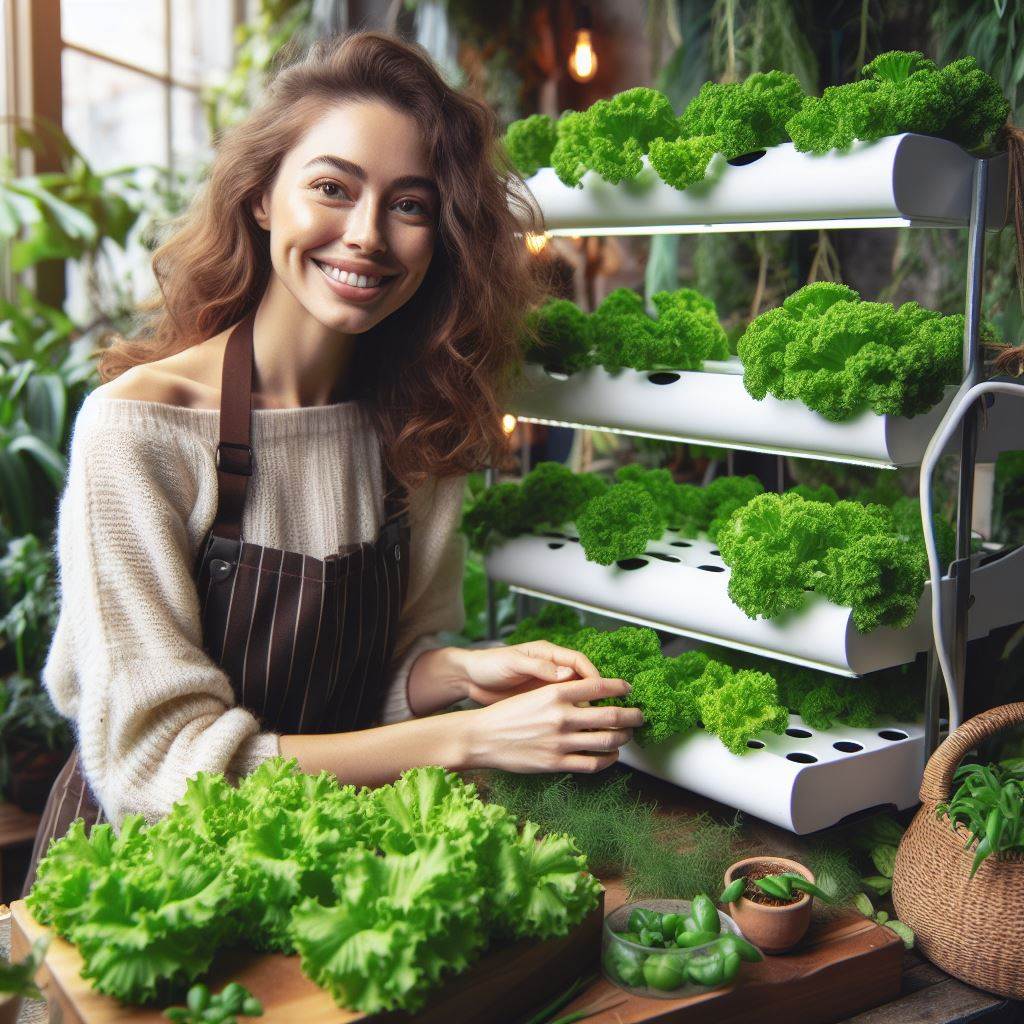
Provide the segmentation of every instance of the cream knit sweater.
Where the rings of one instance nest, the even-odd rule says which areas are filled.
[[[203,651],[199,602],[191,571],[200,545],[215,517],[217,500],[216,451],[219,411],[105,397],[100,389],[87,396],[74,423],[67,481],[59,503],[57,526],[59,618],[42,677],[57,710],[75,722],[83,768],[105,816],[118,826],[125,813],[140,813],[151,821],[165,814],[184,790],[186,779],[201,770],[243,775],[280,751],[277,734],[262,731],[258,719],[235,703],[227,674]],[[348,544],[375,539],[381,523],[383,488],[378,442],[365,410],[353,401],[330,406],[252,410],[255,471],[249,482],[241,534],[246,541],[322,557]],[[431,481],[411,494],[410,581],[396,641],[396,672],[389,684],[384,721],[412,717],[405,697],[408,672],[419,653],[439,645],[438,630],[458,631],[465,624],[461,588],[465,544],[458,532],[464,477]]]

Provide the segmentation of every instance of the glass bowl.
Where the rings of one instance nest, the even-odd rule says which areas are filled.
[[[650,947],[624,938],[618,933],[626,931],[630,915],[637,908],[653,910],[663,914],[673,913],[683,917],[689,915],[691,902],[687,900],[651,899],[626,904],[606,915],[603,925],[602,946],[602,970],[605,977],[615,985],[633,994],[656,998],[676,998],[707,991],[721,985],[697,985],[687,977],[686,965],[692,958],[706,956],[721,935],[732,934],[742,939],[742,932],[730,916],[717,909],[721,931],[713,941],[694,947]],[[657,971],[644,967],[653,956],[659,958]],[[659,976],[659,988],[649,984],[650,978]],[[679,984],[671,984],[678,978]]]

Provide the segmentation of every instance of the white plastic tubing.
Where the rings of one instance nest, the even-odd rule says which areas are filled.
[[[962,717],[961,701],[946,644],[942,608],[941,571],[932,518],[931,488],[934,469],[941,454],[966,413],[977,399],[985,394],[997,393],[1024,397],[1024,384],[1010,381],[985,381],[972,386],[965,383],[956,393],[927,447],[920,467],[920,509],[928,560],[932,602],[931,614],[934,643],[948,698],[950,733],[960,726]]]

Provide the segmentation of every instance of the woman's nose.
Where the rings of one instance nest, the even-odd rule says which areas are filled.
[[[349,211],[342,240],[348,245],[366,252],[382,252],[386,247],[386,242],[379,223],[380,217],[379,205],[375,200],[364,197]]]

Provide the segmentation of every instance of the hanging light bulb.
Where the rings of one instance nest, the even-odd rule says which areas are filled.
[[[517,418],[511,414],[505,414],[502,418],[502,428],[506,436],[511,435],[517,425]]]
[[[584,4],[577,8],[577,12],[574,47],[568,61],[568,67],[571,77],[579,82],[586,82],[591,80],[597,72],[598,63],[592,40],[592,26],[589,5]]]
[[[531,232],[525,232],[525,239],[526,246],[529,252],[535,255],[541,253],[547,245],[548,240],[548,236],[546,232],[535,233]]]

